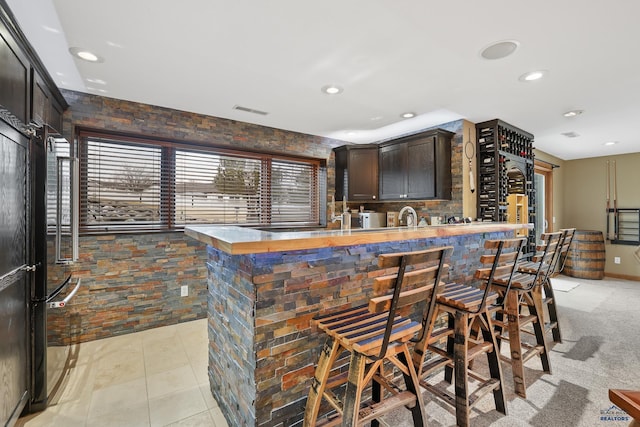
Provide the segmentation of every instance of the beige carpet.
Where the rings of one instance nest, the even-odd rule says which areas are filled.
[[[533,358],[526,363],[527,400],[513,394],[513,383],[510,366],[502,363],[509,415],[504,415],[494,410],[492,395],[485,396],[471,414],[471,426],[597,427],[627,427],[630,421],[626,414],[611,404],[608,398],[608,388],[640,389],[640,335],[637,330],[640,323],[640,282],[617,280],[584,280],[560,276],[554,281],[579,283],[568,291],[556,292],[563,339],[563,343],[553,344],[550,354],[552,375],[543,374],[539,358]],[[424,392],[430,427],[455,426],[455,414],[428,393]],[[393,427],[412,426],[409,412],[403,409],[387,416],[383,423]],[[502,351],[509,347],[504,345]]]
[[[554,291],[568,292],[580,285],[580,281],[578,281],[582,279],[569,278],[565,276],[559,276],[551,279],[551,284]]]

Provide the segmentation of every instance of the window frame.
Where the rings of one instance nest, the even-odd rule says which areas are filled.
[[[276,152],[232,149],[219,145],[188,141],[180,141],[159,137],[87,128],[77,128],[71,150],[76,153],[80,163],[79,214],[79,230],[80,234],[111,233],[133,233],[181,231],[187,226],[207,224],[220,225],[233,225],[251,227],[273,227],[282,226],[291,228],[324,226],[326,220],[320,210],[327,205],[321,192],[326,188],[326,160],[311,157],[284,155]],[[88,202],[88,185],[87,172],[88,140],[93,138],[125,144],[161,147],[160,176],[160,214],[157,224],[91,224],[87,222]],[[178,151],[186,152],[191,151],[261,161],[260,195],[260,219],[258,223],[198,222],[179,224],[176,218],[177,207],[176,202],[176,155]],[[310,221],[296,221],[285,223],[272,223],[271,208],[271,165],[273,161],[304,163],[312,166],[312,177],[314,197],[310,199],[311,216]],[[264,174],[268,177],[267,181]]]

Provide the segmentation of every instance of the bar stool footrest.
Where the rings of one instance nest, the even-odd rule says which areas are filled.
[[[316,423],[316,427],[332,427],[340,425],[342,423],[342,419],[343,417],[337,414],[334,414],[334,416],[330,418],[324,418],[320,420]]]
[[[425,362],[422,367],[422,372],[431,372],[437,369],[448,365],[453,367],[453,363],[449,357],[435,356]]]
[[[522,347],[527,349],[527,350],[522,356],[522,362],[525,363],[532,358],[541,354],[544,352],[544,348],[542,345],[530,346],[522,343]]]
[[[436,343],[454,334],[453,328],[443,327],[432,332],[430,338],[429,336],[428,343],[430,347],[432,343],[433,344]]]
[[[326,389],[332,389],[347,383],[348,379],[348,371],[347,371],[340,373],[333,376],[327,379],[327,382]]]
[[[498,379],[492,378],[485,382],[472,393],[469,396],[469,402],[470,408],[473,408],[478,401],[483,397],[489,393],[500,387],[500,383]]]
[[[500,388],[500,383],[498,379],[491,378],[478,387],[471,393],[469,395],[469,409],[472,409],[481,399],[483,397],[494,390]],[[450,406],[455,409],[455,405],[456,399],[454,395],[441,386],[432,384],[431,384],[423,380],[419,384],[428,391]]]
[[[364,424],[365,423],[380,417],[385,414],[394,409],[399,408],[404,406],[412,409],[416,403],[416,396],[412,393],[408,391],[404,391],[387,398],[383,402],[373,403],[372,402],[359,410],[359,422]]]
[[[549,322],[545,324],[545,332],[548,332],[558,327],[558,322],[556,321],[552,322]]]
[[[537,317],[534,315],[520,315],[519,317],[520,327],[525,326],[536,321],[537,321]]]

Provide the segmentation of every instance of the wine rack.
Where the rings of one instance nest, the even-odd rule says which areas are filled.
[[[508,211],[509,205],[508,198],[509,194],[521,194],[527,197],[528,203],[527,211],[528,221],[535,224],[536,206],[536,196],[534,182],[534,168],[533,135],[498,119],[476,124],[478,173],[478,218],[484,221],[496,221],[501,222],[508,221]],[[529,230],[527,252],[535,251],[535,230]]]

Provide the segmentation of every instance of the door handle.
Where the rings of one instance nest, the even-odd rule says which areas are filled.
[[[28,265],[22,266],[21,269],[23,271],[31,272],[36,271],[36,269],[42,264],[38,263],[30,266]]]

